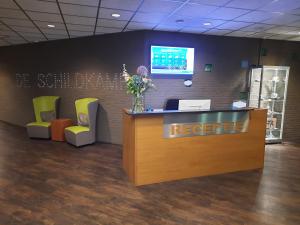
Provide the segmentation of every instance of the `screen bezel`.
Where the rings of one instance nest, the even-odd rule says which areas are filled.
[[[191,79],[195,72],[195,47],[189,46],[190,47],[184,46],[183,46],[173,45],[175,46],[169,45],[151,44],[150,47],[149,51],[150,53],[150,71],[151,77],[155,79],[156,78],[176,79]],[[193,72],[189,74],[184,74],[178,73],[180,74],[174,73],[170,74],[166,73],[152,73],[152,47],[160,47],[177,48],[181,48],[192,49],[194,50],[193,61]]]

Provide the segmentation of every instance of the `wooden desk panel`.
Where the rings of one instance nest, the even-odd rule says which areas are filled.
[[[134,116],[124,113],[124,138],[123,161],[124,168],[128,175],[130,180],[136,185],[141,185],[173,180],[237,171],[262,168],[264,163],[264,153],[266,121],[266,110],[259,109],[250,111],[250,121],[249,128],[247,133],[217,135],[188,137],[168,139],[163,138],[163,115],[144,115]]]

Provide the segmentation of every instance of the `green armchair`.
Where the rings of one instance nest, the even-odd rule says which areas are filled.
[[[94,143],[96,140],[96,121],[98,105],[98,99],[96,98],[84,98],[75,101],[75,105],[76,111],[77,116],[78,126],[74,126],[68,127],[65,130],[65,135],[67,142],[72,144],[76,146],[77,147]]]
[[[36,121],[28,124],[26,125],[28,136],[31,138],[42,138],[49,139],[51,136],[50,125],[51,127],[51,121],[57,118],[58,114],[58,109],[60,97],[56,96],[41,96],[33,99],[34,112]]]

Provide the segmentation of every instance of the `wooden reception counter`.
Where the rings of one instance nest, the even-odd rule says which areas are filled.
[[[265,138],[267,110],[261,109],[225,110],[195,111],[188,112],[176,111],[147,112],[134,114],[127,110],[123,110],[123,167],[131,181],[136,185],[142,185],[194,177],[225,173],[230,172],[263,168],[264,162]]]

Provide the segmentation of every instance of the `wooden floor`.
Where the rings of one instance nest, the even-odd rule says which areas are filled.
[[[243,172],[150,185],[137,188],[130,184],[121,168],[121,147],[107,144],[98,144],[82,148],[79,150],[67,144],[41,140],[28,140],[24,129],[16,127],[0,122],[0,225],[7,225],[53,225],[83,225],[118,224],[127,225],[131,224],[140,225],[148,224],[155,225],[174,224],[203,225],[300,225],[300,145],[268,145],[266,151],[265,170],[260,171]]]

